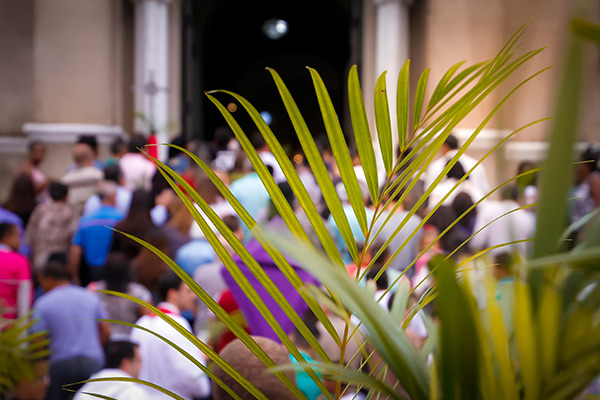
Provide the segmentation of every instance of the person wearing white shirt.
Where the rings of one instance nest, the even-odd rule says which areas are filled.
[[[156,165],[140,152],[147,144],[147,139],[143,136],[138,134],[131,137],[128,147],[128,153],[122,156],[119,162],[124,178],[125,187],[131,191],[139,188],[147,190],[150,190],[152,186],[152,179],[156,171]]]
[[[517,210],[520,206],[517,202],[518,194],[518,190],[515,186],[505,187],[502,191],[503,201],[489,201],[478,206],[474,229],[475,235],[469,242],[470,246],[474,249],[482,249],[505,244],[513,241],[529,239],[533,238],[535,227],[535,216],[531,213],[525,210]],[[508,246],[503,246],[490,250],[492,256],[505,252],[517,252],[522,256],[526,256],[529,252],[527,241]],[[501,216],[511,210],[516,210],[507,215]]]
[[[424,180],[425,182],[425,190],[432,185],[436,178],[441,175],[448,162],[455,156],[459,149],[458,141],[454,135],[450,134],[445,141],[441,148],[441,157],[431,163],[427,169]],[[481,163],[475,170],[470,173],[469,178],[471,184],[477,187],[478,190],[484,194],[486,194],[491,190],[487,177],[486,171],[484,166]],[[466,172],[470,171],[478,161],[464,153],[459,159]]]
[[[127,341],[114,341],[107,343],[105,347],[106,359],[105,368],[90,377],[89,380],[112,378],[137,378],[142,364],[140,353],[138,346],[131,342]],[[98,381],[85,383],[75,395],[73,400],[86,400],[99,398],[94,395],[106,396],[110,398],[121,399],[144,399],[148,397],[149,392],[154,389],[144,387],[141,383],[122,381]]]
[[[144,362],[140,372],[140,379],[153,383],[173,392],[185,399],[204,398],[210,395],[211,389],[208,377],[191,361],[161,339],[145,331],[133,328],[130,337],[132,341],[139,344],[142,358]],[[172,320],[191,333],[191,327],[188,321],[181,315],[181,311],[193,309],[196,297],[189,287],[176,275],[169,270],[160,280],[158,286],[159,303],[157,308],[169,316]],[[195,345],[160,317],[150,314],[140,318],[136,324],[166,338],[181,348],[198,361],[205,365],[204,356]],[[153,390],[146,399],[164,399],[171,398],[162,393]]]

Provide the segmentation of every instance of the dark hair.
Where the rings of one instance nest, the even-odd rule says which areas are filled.
[[[50,261],[57,262],[66,266],[68,263],[68,256],[67,252],[54,252],[49,255],[48,261]]]
[[[13,181],[9,195],[4,205],[4,208],[17,214],[23,221],[25,226],[29,216],[35,207],[36,199],[35,190],[33,181],[29,175],[25,173],[18,174]]]
[[[388,288],[389,284],[388,280],[387,271],[384,271],[375,282],[376,286],[378,290],[384,290]],[[368,271],[366,275],[366,280],[374,280],[374,279],[380,271],[382,269],[380,268],[371,267]]]
[[[513,185],[506,185],[502,188],[501,192],[501,196],[503,200],[511,200],[516,201],[518,200],[519,192],[517,187]]]
[[[303,315],[302,320],[305,324],[313,336],[318,340],[320,337],[320,333],[317,327],[318,319],[312,310],[308,309]],[[311,347],[307,340],[299,331],[297,326],[294,331],[295,335],[295,340],[296,344],[303,348],[309,348]]]
[[[171,144],[181,147],[186,147],[187,143],[186,136],[182,133],[174,138],[171,142]],[[168,149],[168,159],[171,160],[171,159],[177,157],[180,153],[181,155],[182,151],[176,148],[170,147]]]
[[[452,202],[451,206],[457,219],[461,215],[474,205],[474,203],[471,197],[467,192],[461,192],[457,194]],[[459,225],[465,227],[470,233],[472,230],[473,223],[476,215],[476,208],[473,208],[469,213],[464,216],[458,223]]]
[[[599,169],[598,163],[600,156],[600,149],[598,145],[592,144],[582,153],[581,157],[581,161],[589,161],[585,164],[590,169],[590,173]]]
[[[131,137],[128,144],[128,152],[133,153],[137,153],[141,151],[140,149],[143,149],[147,144],[147,138],[140,134],[135,134],[131,136]]]
[[[106,289],[118,292],[125,293],[127,292],[127,288],[132,279],[127,257],[123,253],[117,252],[110,252],[107,257],[103,269],[103,274],[106,285]]]
[[[67,197],[68,193],[68,186],[65,185],[59,182],[51,182],[48,187],[48,191],[50,196],[53,201],[58,201],[63,199]]]
[[[67,268],[66,264],[50,257],[48,261],[41,271],[42,275],[47,278],[53,278],[56,280],[64,281],[63,280],[69,281],[71,278],[71,274]]]
[[[182,281],[180,277],[172,271],[170,270],[166,272],[159,278],[157,292],[157,298],[159,302],[163,302],[167,300],[167,295],[169,291],[173,289],[177,290],[181,287]]]
[[[234,232],[239,229],[240,225],[240,223],[239,218],[235,215],[227,215],[222,218],[222,220],[229,229],[233,232]]]
[[[0,223],[0,241],[2,241],[5,237],[6,236],[14,232],[14,229],[17,229],[16,225],[9,223]]]
[[[507,252],[503,252],[498,254],[494,257],[494,262],[496,265],[496,267],[508,273],[510,273],[511,268],[513,264],[514,264],[516,260],[515,258],[511,253]]]
[[[42,142],[38,140],[32,140],[28,145],[28,150],[31,151],[38,145],[44,146],[46,145]]]
[[[105,180],[114,182],[118,184],[122,176],[122,172],[119,165],[117,164],[113,164],[105,167],[103,171],[104,173],[104,178]]]
[[[266,142],[263,137],[261,133],[257,131],[253,132],[250,138],[250,140],[252,145],[255,149],[259,149],[265,146]]]
[[[118,341],[108,341],[104,347],[106,361],[105,362],[105,368],[111,368],[116,369],[120,368],[123,360],[127,359],[132,360],[135,356],[135,349],[138,345],[129,341],[123,340]]]
[[[374,262],[374,265],[384,265],[387,260],[391,256],[389,247],[385,247],[379,256]],[[378,252],[382,249],[385,242],[383,241],[377,241],[372,243],[369,249],[370,253],[371,253],[373,258],[375,258]]]
[[[150,193],[142,189],[138,189],[133,192],[129,210],[125,218],[116,225],[115,229],[132,235],[139,238],[144,237],[147,231],[151,228],[155,226],[151,218],[150,212],[154,205],[154,201]],[[115,234],[113,237],[113,242],[112,251],[121,251],[127,256],[129,260],[135,258],[141,249],[141,245],[123,235]]]
[[[456,162],[450,169],[447,173],[446,176],[449,178],[454,178],[458,180],[462,178],[463,178],[466,173],[466,172],[460,161],[456,161]],[[446,165],[447,166],[449,162],[450,164],[450,159]]]
[[[459,148],[458,141],[456,137],[452,134],[449,134],[445,141],[444,140],[444,145],[448,146],[451,150],[454,150]]]
[[[76,143],[83,143],[88,145],[96,152],[98,148],[98,143],[96,137],[93,135],[83,135],[78,138],[78,139]]]
[[[117,154],[124,149],[127,149],[127,145],[125,141],[122,137],[116,137],[110,145],[110,150],[111,154]]]
[[[224,126],[220,126],[215,130],[214,135],[213,142],[218,150],[224,150],[226,149],[230,139],[234,136],[233,135],[230,129]]]

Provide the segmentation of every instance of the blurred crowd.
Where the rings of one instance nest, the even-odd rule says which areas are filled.
[[[230,266],[236,264],[261,299],[307,361],[319,357],[259,282],[256,267],[272,280],[321,343],[332,360],[340,360],[339,348],[290,282],[207,174],[188,154],[170,147],[167,165],[182,178],[177,184],[181,197],[171,188],[172,175],[160,171],[143,150],[147,142],[143,135],[132,135],[126,140],[119,138],[110,145],[110,158],[98,159],[98,145],[94,136],[82,136],[72,147],[72,162],[61,177],[49,177],[43,167],[46,148],[43,142],[30,143],[28,159],[20,166],[0,210],[0,311],[5,325],[33,307],[31,333],[46,332],[50,354],[41,380],[15,392],[17,398],[67,399],[74,395],[76,399],[93,398],[84,392],[125,399],[167,398],[163,392],[127,381],[113,382],[100,381],[66,387],[62,386],[93,378],[140,378],[188,399],[229,398],[201,368],[211,368],[219,379],[233,386],[232,378],[218,366],[211,365],[204,354],[185,337],[191,335],[201,338],[210,348],[248,375],[270,398],[287,399],[290,392],[272,375],[261,373],[264,367],[191,290],[197,286],[245,331],[251,334],[278,365],[299,361],[280,345],[281,337],[238,281]],[[384,209],[373,205],[364,171],[357,156],[353,158],[367,222],[374,227],[366,237],[325,140],[319,148],[352,231],[351,246],[347,227],[339,228],[304,157],[299,153],[291,162],[352,277],[376,287],[375,295],[382,307],[389,308],[399,281],[411,288],[410,306],[426,295],[433,281],[427,263],[438,254],[449,255],[457,262],[484,250],[500,282],[511,282],[510,263],[530,253],[529,241],[534,235],[538,192],[536,166],[532,161],[519,164],[516,179],[499,189],[494,201],[486,195],[493,189],[484,167],[463,153],[451,168],[445,168],[461,149],[458,140],[451,134],[440,149],[439,157],[422,173],[401,168],[387,183],[384,177],[378,184],[387,186]],[[288,231],[268,191],[228,128],[218,128],[210,142],[187,142],[180,136],[172,143],[188,150],[207,164],[256,222],[284,235]],[[590,146],[580,157],[569,202],[571,224],[581,220],[600,205],[599,147]],[[259,132],[249,138],[312,243],[321,250],[318,231],[304,212],[283,171]],[[413,317],[406,331],[417,348],[427,339],[424,317],[436,315],[433,303]],[[308,399],[317,399],[321,390],[305,372],[286,373]],[[287,260],[305,285],[320,283],[292,260]],[[193,215],[205,217],[213,213],[227,233],[222,235],[212,222],[198,225]],[[188,275],[185,281],[172,272],[167,258],[156,255],[154,249],[173,260]],[[332,325],[342,333],[345,322],[331,313]],[[157,336],[162,336],[189,353],[192,361]],[[351,360],[359,345],[347,351],[345,361],[356,366],[360,359]],[[243,263],[244,253],[250,254],[258,266]],[[231,244],[233,235],[244,244],[243,249]],[[398,157],[410,161],[415,155],[407,151]],[[350,387],[347,398],[363,398]],[[193,204],[195,194],[209,205]],[[576,243],[579,229],[574,229],[570,243]],[[323,385],[334,390],[335,384],[323,379]],[[157,316],[167,314],[176,326]],[[214,251],[216,240],[223,245],[221,251]],[[120,298],[99,290],[122,293]],[[389,184],[407,176],[403,184]],[[185,203],[196,205],[191,213]],[[155,306],[147,309],[141,302]]]

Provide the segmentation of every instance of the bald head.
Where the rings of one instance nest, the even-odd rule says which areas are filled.
[[[219,355],[233,367],[238,372],[245,377],[251,382],[269,399],[287,400],[296,398],[279,379],[276,375],[268,371],[265,365],[238,339],[236,339],[223,348]],[[253,336],[258,345],[262,348],[277,365],[284,365],[290,363],[289,353],[283,346],[269,339],[263,337]],[[214,373],[237,394],[244,400],[249,399],[256,398],[248,392],[236,381],[232,377],[216,365]],[[214,400],[227,400],[233,398],[219,386],[215,384],[213,387],[213,396]],[[291,371],[284,372],[291,381],[295,383],[295,373]]]
[[[92,148],[88,144],[82,143],[76,143],[73,149],[73,158],[78,167],[82,167],[89,166],[93,165],[94,155]]]

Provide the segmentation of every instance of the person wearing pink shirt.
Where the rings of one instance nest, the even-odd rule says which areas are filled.
[[[17,252],[20,245],[19,231],[15,225],[8,223],[0,223],[0,313],[4,319],[15,319],[26,310],[31,303],[32,298],[31,291],[32,286],[31,271],[28,259]],[[25,304],[19,304],[19,298],[21,294],[26,299]]]

